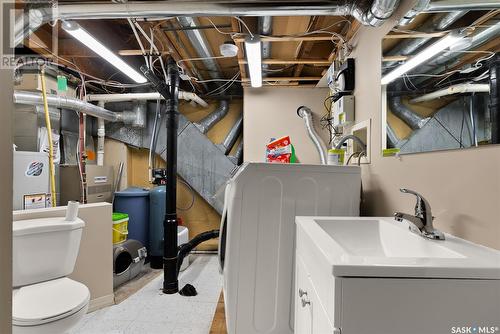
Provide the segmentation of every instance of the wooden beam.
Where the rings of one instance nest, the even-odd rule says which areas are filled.
[[[327,59],[262,59],[262,64],[276,65],[281,64],[307,64],[321,66],[329,66],[330,64],[329,60]],[[247,64],[247,60],[238,60],[239,65],[240,64]]]
[[[410,57],[406,56],[400,55],[395,55],[393,56],[384,56],[382,59],[383,62],[403,61],[407,60]]]
[[[312,77],[267,77],[262,80],[264,80],[269,82],[286,81],[318,81],[323,77],[319,76],[314,76]],[[251,80],[248,78],[242,78],[243,83],[244,82],[248,82]]]
[[[264,42],[296,42],[319,41],[325,41],[338,40],[338,37],[332,36],[333,35],[329,35],[327,36],[287,36],[281,37],[271,36],[267,36],[261,37],[261,41]],[[243,43],[246,39],[241,37],[237,37],[232,40],[236,43]]]
[[[238,62],[240,73],[242,79],[246,79],[247,75],[246,74],[246,68],[244,64],[240,63],[240,61],[244,60],[245,56],[244,55],[244,45],[243,43],[244,39],[241,39],[241,41],[237,41],[237,39],[233,39],[235,43],[238,48],[237,59],[238,57]],[[240,32],[239,22],[233,17],[232,16],[231,21],[232,31],[235,33],[240,33],[241,31]]]
[[[296,53],[294,54],[294,58],[297,58],[295,59],[306,57],[310,52],[314,44],[313,42],[301,41],[300,40],[299,45],[296,49]],[[313,31],[318,28],[319,23],[320,19],[318,16],[312,16],[310,19],[309,23],[309,27],[307,32],[309,32]],[[293,72],[293,76],[299,77],[304,67],[304,64],[298,64],[295,68]]]

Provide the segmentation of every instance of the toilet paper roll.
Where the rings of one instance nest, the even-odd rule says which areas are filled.
[[[78,214],[79,202],[75,201],[69,201],[67,207],[65,221],[70,221],[68,222],[75,221],[76,219]]]

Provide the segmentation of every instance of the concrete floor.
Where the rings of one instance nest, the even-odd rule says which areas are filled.
[[[161,291],[163,276],[157,277],[143,288],[119,304],[96,311],[86,315],[82,322],[69,333],[74,334],[123,334],[127,333],[154,334],[158,333],[165,334],[208,334],[211,326],[222,286],[222,277],[218,271],[218,261],[216,255],[191,255],[191,265],[179,276],[179,286],[182,287],[187,283],[194,285],[198,291],[198,295],[193,297],[185,297],[178,295],[165,295]]]

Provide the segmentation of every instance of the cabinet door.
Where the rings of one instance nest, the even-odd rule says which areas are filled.
[[[307,290],[311,290],[310,283],[306,269],[300,257],[298,254],[296,259],[295,282],[295,314],[294,333],[299,334],[312,334],[312,310]]]

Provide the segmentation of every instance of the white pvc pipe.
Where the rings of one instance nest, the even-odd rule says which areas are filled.
[[[85,97],[87,101],[118,102],[137,100],[152,100],[165,99],[157,92],[152,92],[148,93],[134,93],[112,94],[89,94]],[[183,91],[179,91],[179,99],[187,100],[188,101],[192,101],[198,104],[203,107],[207,107],[208,103],[199,97],[197,94]]]
[[[469,93],[478,92],[485,92],[490,93],[490,88],[489,84],[482,84],[462,83],[464,84],[459,84],[451,86],[431,93],[425,94],[419,97],[410,100],[411,103],[415,103],[427,101],[450,95],[457,94]]]

